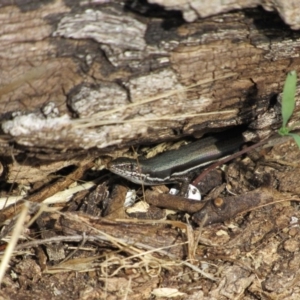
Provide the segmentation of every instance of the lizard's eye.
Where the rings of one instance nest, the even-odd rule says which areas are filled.
[[[134,171],[135,168],[133,163],[128,163],[126,166],[127,171],[131,172]]]

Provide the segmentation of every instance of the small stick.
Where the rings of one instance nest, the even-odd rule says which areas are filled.
[[[68,187],[72,183],[80,179],[83,175],[85,171],[91,168],[95,164],[91,161],[85,161],[80,164],[77,169],[70,174],[64,178],[60,179],[51,185],[47,185],[41,190],[31,195],[29,195],[15,204],[13,204],[1,210],[0,215],[0,224],[4,223],[6,220],[10,219],[16,215],[19,214],[25,202],[36,203],[40,203],[47,198]]]

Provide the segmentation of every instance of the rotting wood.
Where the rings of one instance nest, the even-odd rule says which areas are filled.
[[[203,202],[195,200],[187,199],[183,197],[168,194],[164,194],[153,191],[147,190],[145,192],[145,196],[146,202],[158,207],[169,208],[167,209],[172,209],[189,213],[194,213],[202,209],[205,205]]]
[[[31,151],[48,149],[67,150],[97,147],[103,151],[109,146],[130,145],[138,143],[153,142],[194,134],[253,121],[257,115],[266,109],[271,95],[280,92],[287,71],[291,69],[299,70],[298,48],[300,35],[287,27],[276,15],[259,10],[230,13],[197,21],[189,24],[183,23],[179,16],[166,13],[162,18],[148,18],[123,11],[123,6],[105,7],[99,6],[95,9],[88,9],[74,14],[62,3],[50,3],[39,8],[34,13],[36,22],[31,21],[32,11],[14,14],[14,19],[4,21],[2,39],[9,33],[11,37],[9,51],[4,47],[0,48],[1,56],[11,58],[3,62],[1,83],[3,92],[0,101],[5,107],[2,117],[8,112],[22,111],[26,114],[2,121],[2,129],[19,145],[25,146]],[[24,57],[19,55],[17,67],[11,53],[17,50],[24,35],[22,29],[39,27],[41,35],[31,36],[31,47],[23,49]],[[103,26],[114,27],[119,26],[117,31],[111,30],[109,39],[104,39]],[[46,70],[37,78],[33,77],[34,68]],[[134,31],[134,37],[126,34],[129,26]],[[7,25],[12,21],[18,30],[14,31]],[[11,87],[13,81],[25,83]],[[3,12],[13,7],[2,7]],[[33,43],[36,47],[30,52]],[[155,100],[149,101],[154,96]]]
[[[55,226],[56,230],[62,231],[65,235],[85,233],[93,235],[100,235],[113,244],[113,238],[119,239],[129,245],[147,245],[154,249],[164,247],[166,248],[164,250],[178,258],[182,257],[187,254],[185,250],[186,246],[183,246],[186,242],[176,229],[172,229],[167,225],[173,223],[170,221],[156,221],[156,224],[153,224],[153,221],[143,221],[109,220],[105,219],[95,220],[86,215],[67,214],[62,215]],[[182,228],[186,227],[186,225],[182,223]],[[174,224],[181,223],[179,222],[174,222]]]
[[[220,197],[207,202],[205,206],[198,212],[193,215],[193,219],[195,222],[204,226],[210,225],[216,223],[220,223],[225,221],[235,216],[239,213],[254,209],[258,207],[264,206],[274,201],[276,193],[275,191],[270,191],[267,189],[258,189],[245,194],[241,195],[226,197]],[[202,223],[205,218],[204,225]]]
[[[237,0],[228,2],[218,1],[187,1],[177,0],[173,1],[157,0],[153,0],[149,1],[154,4],[158,4],[168,10],[179,10],[182,12],[184,19],[188,22],[195,21],[199,17],[206,17],[226,12],[233,10],[245,8],[251,8],[256,7],[260,5],[267,11],[277,11],[285,21],[288,24],[295,30],[300,28],[300,21],[299,17],[300,9],[299,4],[297,0],[292,0],[288,1],[282,0],[275,1],[267,0]]]
[[[0,99],[2,124],[10,130],[7,137],[1,137],[1,155],[10,159],[12,151],[17,161],[28,152],[42,163],[50,157],[52,161],[84,148],[100,147],[99,153],[107,153],[115,147],[179,139],[187,135],[199,136],[204,132],[231,125],[250,122],[268,106],[270,97],[280,91],[287,71],[295,68],[299,73],[299,60],[298,55],[299,35],[288,28],[274,15],[258,10],[230,13],[185,25],[177,15],[166,14],[154,19],[123,10],[121,4],[110,2],[99,6],[99,1],[75,3],[57,1],[36,3],[29,1],[18,6],[9,5],[0,7],[2,21],[0,43],[2,73],[0,83],[4,90]],[[169,270],[169,276],[161,276],[159,284],[168,286],[174,277],[182,289],[185,283],[190,297],[200,298],[204,295],[195,295],[195,291],[203,292],[211,298],[221,295],[236,298],[245,293],[254,295],[283,298],[282,290],[290,292],[295,298],[298,293],[297,274],[299,267],[299,257],[297,247],[293,250],[286,244],[299,242],[299,234],[292,234],[291,219],[300,216],[294,208],[271,205],[272,209],[251,212],[243,223],[247,228],[233,224],[204,228],[202,234],[221,246],[208,248],[197,247],[200,264],[221,279],[220,284],[211,284],[205,279],[194,278],[182,280],[186,270],[180,268],[180,273]],[[21,272],[17,284],[8,273],[2,290],[8,299],[17,294],[31,298],[43,291],[43,298],[51,297],[58,289],[62,297],[71,298],[76,294],[99,299],[99,286],[105,290],[102,298],[107,298],[107,281],[91,272],[72,274],[66,277],[48,278],[51,282],[27,277],[26,268],[15,268],[14,263],[20,266],[20,254],[11,264],[12,273]],[[100,22],[118,21],[119,26],[125,20],[134,19],[141,29],[146,46],[142,49],[133,49],[131,45],[123,47],[97,40],[85,30],[95,23],[93,17],[101,15],[96,12],[101,11],[105,16]],[[120,107],[125,98],[127,103],[137,103],[120,111],[109,111],[113,104],[102,101],[107,110],[97,116],[90,114],[101,97],[116,98],[115,106]],[[75,32],[54,37],[63,20],[82,21],[77,28],[84,35],[76,36]],[[168,98],[143,104],[134,102],[138,98],[144,99],[170,90],[176,93]],[[281,232],[272,243],[255,243],[268,230]],[[130,285],[133,275],[141,278],[138,268],[124,275],[131,280],[127,285],[135,294],[138,289]],[[227,249],[224,240],[229,240],[239,232],[239,238],[233,241],[241,247]],[[46,72],[38,78],[29,77],[31,71],[43,67]],[[20,136],[9,121],[24,121]],[[244,266],[260,271],[260,277],[254,277]],[[212,112],[216,110],[224,114],[199,116],[200,112]],[[170,228],[162,233],[164,239],[168,238]],[[237,268],[242,256],[245,260],[243,267]],[[127,121],[135,118],[140,118],[143,122]],[[184,89],[193,84],[197,85],[189,91]],[[231,258],[231,267],[223,263]],[[11,143],[15,145],[16,150],[10,151]],[[56,286],[56,282],[62,282],[63,288]],[[115,287],[121,278],[114,278]],[[80,241],[83,237],[77,236],[73,241]],[[252,252],[242,251],[252,246]],[[79,231],[85,227],[77,223]],[[87,296],[87,289],[95,294]],[[109,120],[109,124],[103,125],[103,120]],[[15,81],[23,85],[10,85]],[[224,255],[218,257],[218,250]],[[109,229],[114,233],[114,225]],[[108,111],[115,114],[107,116]],[[84,99],[91,99],[85,104]],[[113,244],[108,243],[109,250]]]

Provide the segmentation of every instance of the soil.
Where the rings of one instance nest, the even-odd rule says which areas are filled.
[[[191,215],[150,206],[151,212],[138,219],[128,215],[123,205],[128,185],[137,189],[138,196],[144,193],[139,187],[103,171],[99,174],[88,167],[82,178],[90,182],[96,178],[98,182],[92,188],[73,194],[72,200],[64,203],[40,206],[40,215],[33,209],[31,216],[35,215],[37,219],[28,227],[29,217],[25,220],[25,226],[13,251],[3,280],[0,294],[2,299],[162,299],[171,298],[175,299],[300,299],[299,271],[300,267],[299,188],[299,174],[300,153],[298,148],[292,140],[265,151],[256,152],[256,159],[249,155],[239,158],[217,172],[226,184],[226,189],[218,188],[218,199],[231,199],[238,196],[235,206],[243,205],[243,201],[249,195],[256,195],[252,206],[230,218],[225,216],[223,221],[210,225],[192,222]],[[2,228],[2,235],[8,237],[15,234],[12,226],[7,225]],[[36,189],[36,193],[42,193],[44,188],[54,183],[48,182]],[[2,196],[11,196],[17,189],[13,189],[6,192],[2,191]],[[8,245],[2,239],[2,256]],[[59,180],[66,181],[75,170],[68,170],[69,175]],[[212,193],[207,192],[204,201],[208,201]],[[254,202],[258,199],[269,199],[264,203]],[[149,209],[149,204],[137,199],[146,206],[145,210]],[[16,217],[9,220],[14,226]],[[215,182],[222,186],[222,182]]]

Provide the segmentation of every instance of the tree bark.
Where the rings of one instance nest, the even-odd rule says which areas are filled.
[[[11,152],[19,163],[24,160],[24,152],[28,158],[27,164],[33,165],[32,156],[38,165],[48,163],[47,168],[52,172],[62,166],[59,162],[70,160],[70,164],[80,161],[87,150],[94,150],[94,155],[106,154],[119,147],[179,139],[189,135],[200,136],[204,133],[253,122],[269,108],[271,98],[281,92],[286,75],[289,70],[300,70],[299,56],[300,34],[291,30],[276,14],[257,9],[232,12],[186,23],[179,12],[169,11],[151,5],[135,6],[129,2],[125,5],[115,2],[102,3],[72,2],[72,7],[61,1],[37,2],[3,5],[0,9],[1,26],[0,47],[1,58],[0,97],[2,128],[3,134],[1,155],[12,164]],[[13,163],[8,178],[12,181],[17,171]],[[267,136],[270,132],[269,123],[262,129]],[[31,176],[27,172],[26,181]]]

